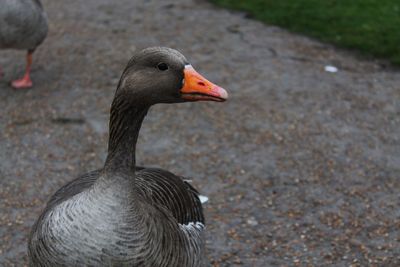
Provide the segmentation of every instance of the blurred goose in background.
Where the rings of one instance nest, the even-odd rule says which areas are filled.
[[[11,85],[15,88],[28,88],[32,86],[30,75],[32,60],[32,55],[35,50],[43,41],[47,35],[48,27],[47,18],[40,1],[38,0],[0,0],[0,49],[20,49],[27,50],[26,63],[26,68],[24,76],[20,79],[12,81]]]
[[[108,154],[103,168],[88,173],[70,182],[57,191],[51,198],[33,228],[29,240],[29,257],[31,266],[146,266],[185,267],[202,266],[204,258],[203,239],[205,223],[199,194],[184,178],[162,169],[137,167],[135,163],[135,150],[140,128],[144,118],[152,105],[159,103],[175,103],[197,101],[225,101],[228,95],[224,89],[210,82],[196,72],[183,55],[173,49],[156,47],[143,50],[135,54],[129,62],[120,79],[111,107],[110,116]]]

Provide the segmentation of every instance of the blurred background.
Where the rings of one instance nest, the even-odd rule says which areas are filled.
[[[175,48],[182,52],[196,69],[210,80],[228,90],[231,98],[223,104],[205,103],[155,106],[150,111],[143,124],[137,148],[137,160],[140,165],[161,167],[190,178],[201,193],[211,198],[206,205],[208,258],[213,266],[400,266],[400,261],[400,115],[400,34],[400,2],[393,0],[326,0],[273,1],[265,0],[182,0],[178,1],[88,0],[57,1],[41,0],[49,19],[49,35],[35,53],[32,72],[33,88],[26,90],[12,90],[9,81],[22,74],[25,51],[0,50],[0,65],[3,71],[0,88],[0,266],[27,266],[27,234],[51,194],[62,185],[80,174],[101,167],[106,157],[109,109],[121,73],[132,54],[142,48],[159,45]]]

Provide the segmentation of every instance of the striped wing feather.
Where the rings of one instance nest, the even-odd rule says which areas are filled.
[[[198,191],[191,186],[188,182],[184,181],[183,177],[177,176],[167,171],[160,169],[146,168],[136,173],[136,177],[138,185],[145,193],[154,204],[162,206],[171,212],[174,218],[181,224],[186,224],[200,222],[203,224],[205,223],[204,217]]]

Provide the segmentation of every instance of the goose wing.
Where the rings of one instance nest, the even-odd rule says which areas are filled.
[[[136,172],[136,181],[138,185],[143,191],[153,205],[159,205],[168,210],[180,224],[185,225],[192,223],[205,223],[202,207],[199,197],[198,191],[186,181],[183,177],[177,176],[165,170],[153,168],[145,168]]]

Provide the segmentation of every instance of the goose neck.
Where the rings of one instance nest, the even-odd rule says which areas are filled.
[[[135,167],[135,153],[136,145],[142,123],[150,107],[140,103],[140,101],[136,101],[136,103],[129,103],[125,98],[116,96],[111,106],[109,130],[109,134],[108,153],[104,170],[113,172],[126,170],[130,171],[134,171]]]

